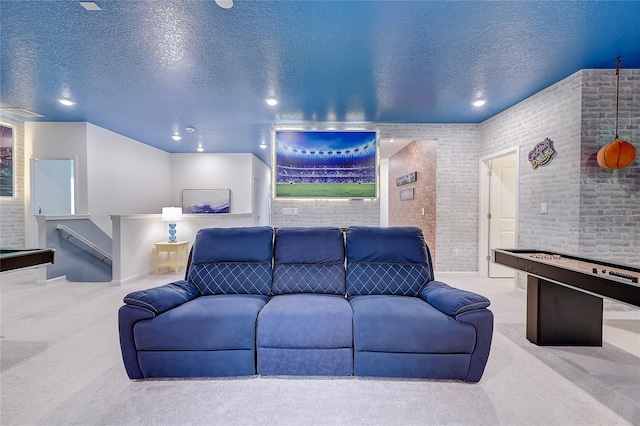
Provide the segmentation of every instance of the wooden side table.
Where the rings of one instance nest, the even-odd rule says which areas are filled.
[[[166,241],[155,243],[155,275],[158,275],[159,268],[166,267],[170,269],[175,267],[175,274],[178,274],[180,266],[186,266],[188,257],[188,249],[189,241],[177,241],[172,243]],[[161,262],[160,255],[161,252],[166,252],[167,254],[165,262]],[[172,260],[172,252],[174,256]]]

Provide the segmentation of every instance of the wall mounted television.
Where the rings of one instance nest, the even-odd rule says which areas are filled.
[[[274,130],[272,147],[273,153],[274,198],[308,198],[331,199],[370,199],[377,198],[378,190],[378,135],[377,131],[318,131],[296,130]]]

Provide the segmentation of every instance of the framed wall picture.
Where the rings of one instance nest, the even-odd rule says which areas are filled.
[[[402,176],[396,179],[396,184],[397,186],[401,186],[406,184],[415,182],[417,179],[417,171],[415,171],[408,174]]]
[[[230,213],[230,189],[183,189],[182,194],[182,206],[184,214],[207,214]]]
[[[353,130],[333,131],[285,130],[275,130],[273,135],[272,162],[274,169],[273,178],[274,194],[275,198],[350,199],[374,199],[378,197],[378,166],[377,162],[378,142],[378,131],[357,131]]]
[[[413,200],[414,198],[414,188],[411,188],[407,189],[400,191],[400,200],[402,201]]]
[[[5,197],[14,197],[14,163],[13,159],[14,149],[14,129],[10,126],[2,124],[0,127],[0,196]]]

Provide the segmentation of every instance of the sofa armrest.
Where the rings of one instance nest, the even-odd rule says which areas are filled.
[[[490,305],[490,301],[485,297],[475,293],[451,287],[443,282],[437,281],[431,281],[424,286],[419,293],[420,298],[442,312],[450,316],[456,316],[465,312],[486,308]]]
[[[137,352],[134,335],[134,326],[139,321],[151,319],[155,316],[151,310],[125,305],[118,310],[118,323],[120,344],[123,361],[128,376],[132,379],[142,379],[143,375],[138,363]]]
[[[192,283],[182,280],[167,284],[162,286],[130,293],[123,300],[126,305],[132,306],[144,309],[149,311],[156,315],[160,314],[181,305],[194,298],[200,295],[198,290]]]
[[[470,362],[465,381],[470,382],[478,382],[481,378],[488,360],[492,340],[494,317],[492,312],[488,309],[471,310],[464,312],[454,318],[459,322],[470,325],[476,330],[476,344],[471,356]]]

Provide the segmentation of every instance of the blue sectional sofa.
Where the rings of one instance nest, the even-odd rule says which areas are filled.
[[[159,287],[129,293],[119,311],[120,342],[125,368],[130,378],[265,375],[417,377],[478,382],[482,376],[489,354],[493,328],[493,313],[487,309],[490,300],[477,294],[453,288],[434,279],[430,254],[420,229],[412,227],[351,227],[344,232],[339,228],[291,228],[250,227],[246,228],[212,228],[200,230],[195,239],[185,279]]]

